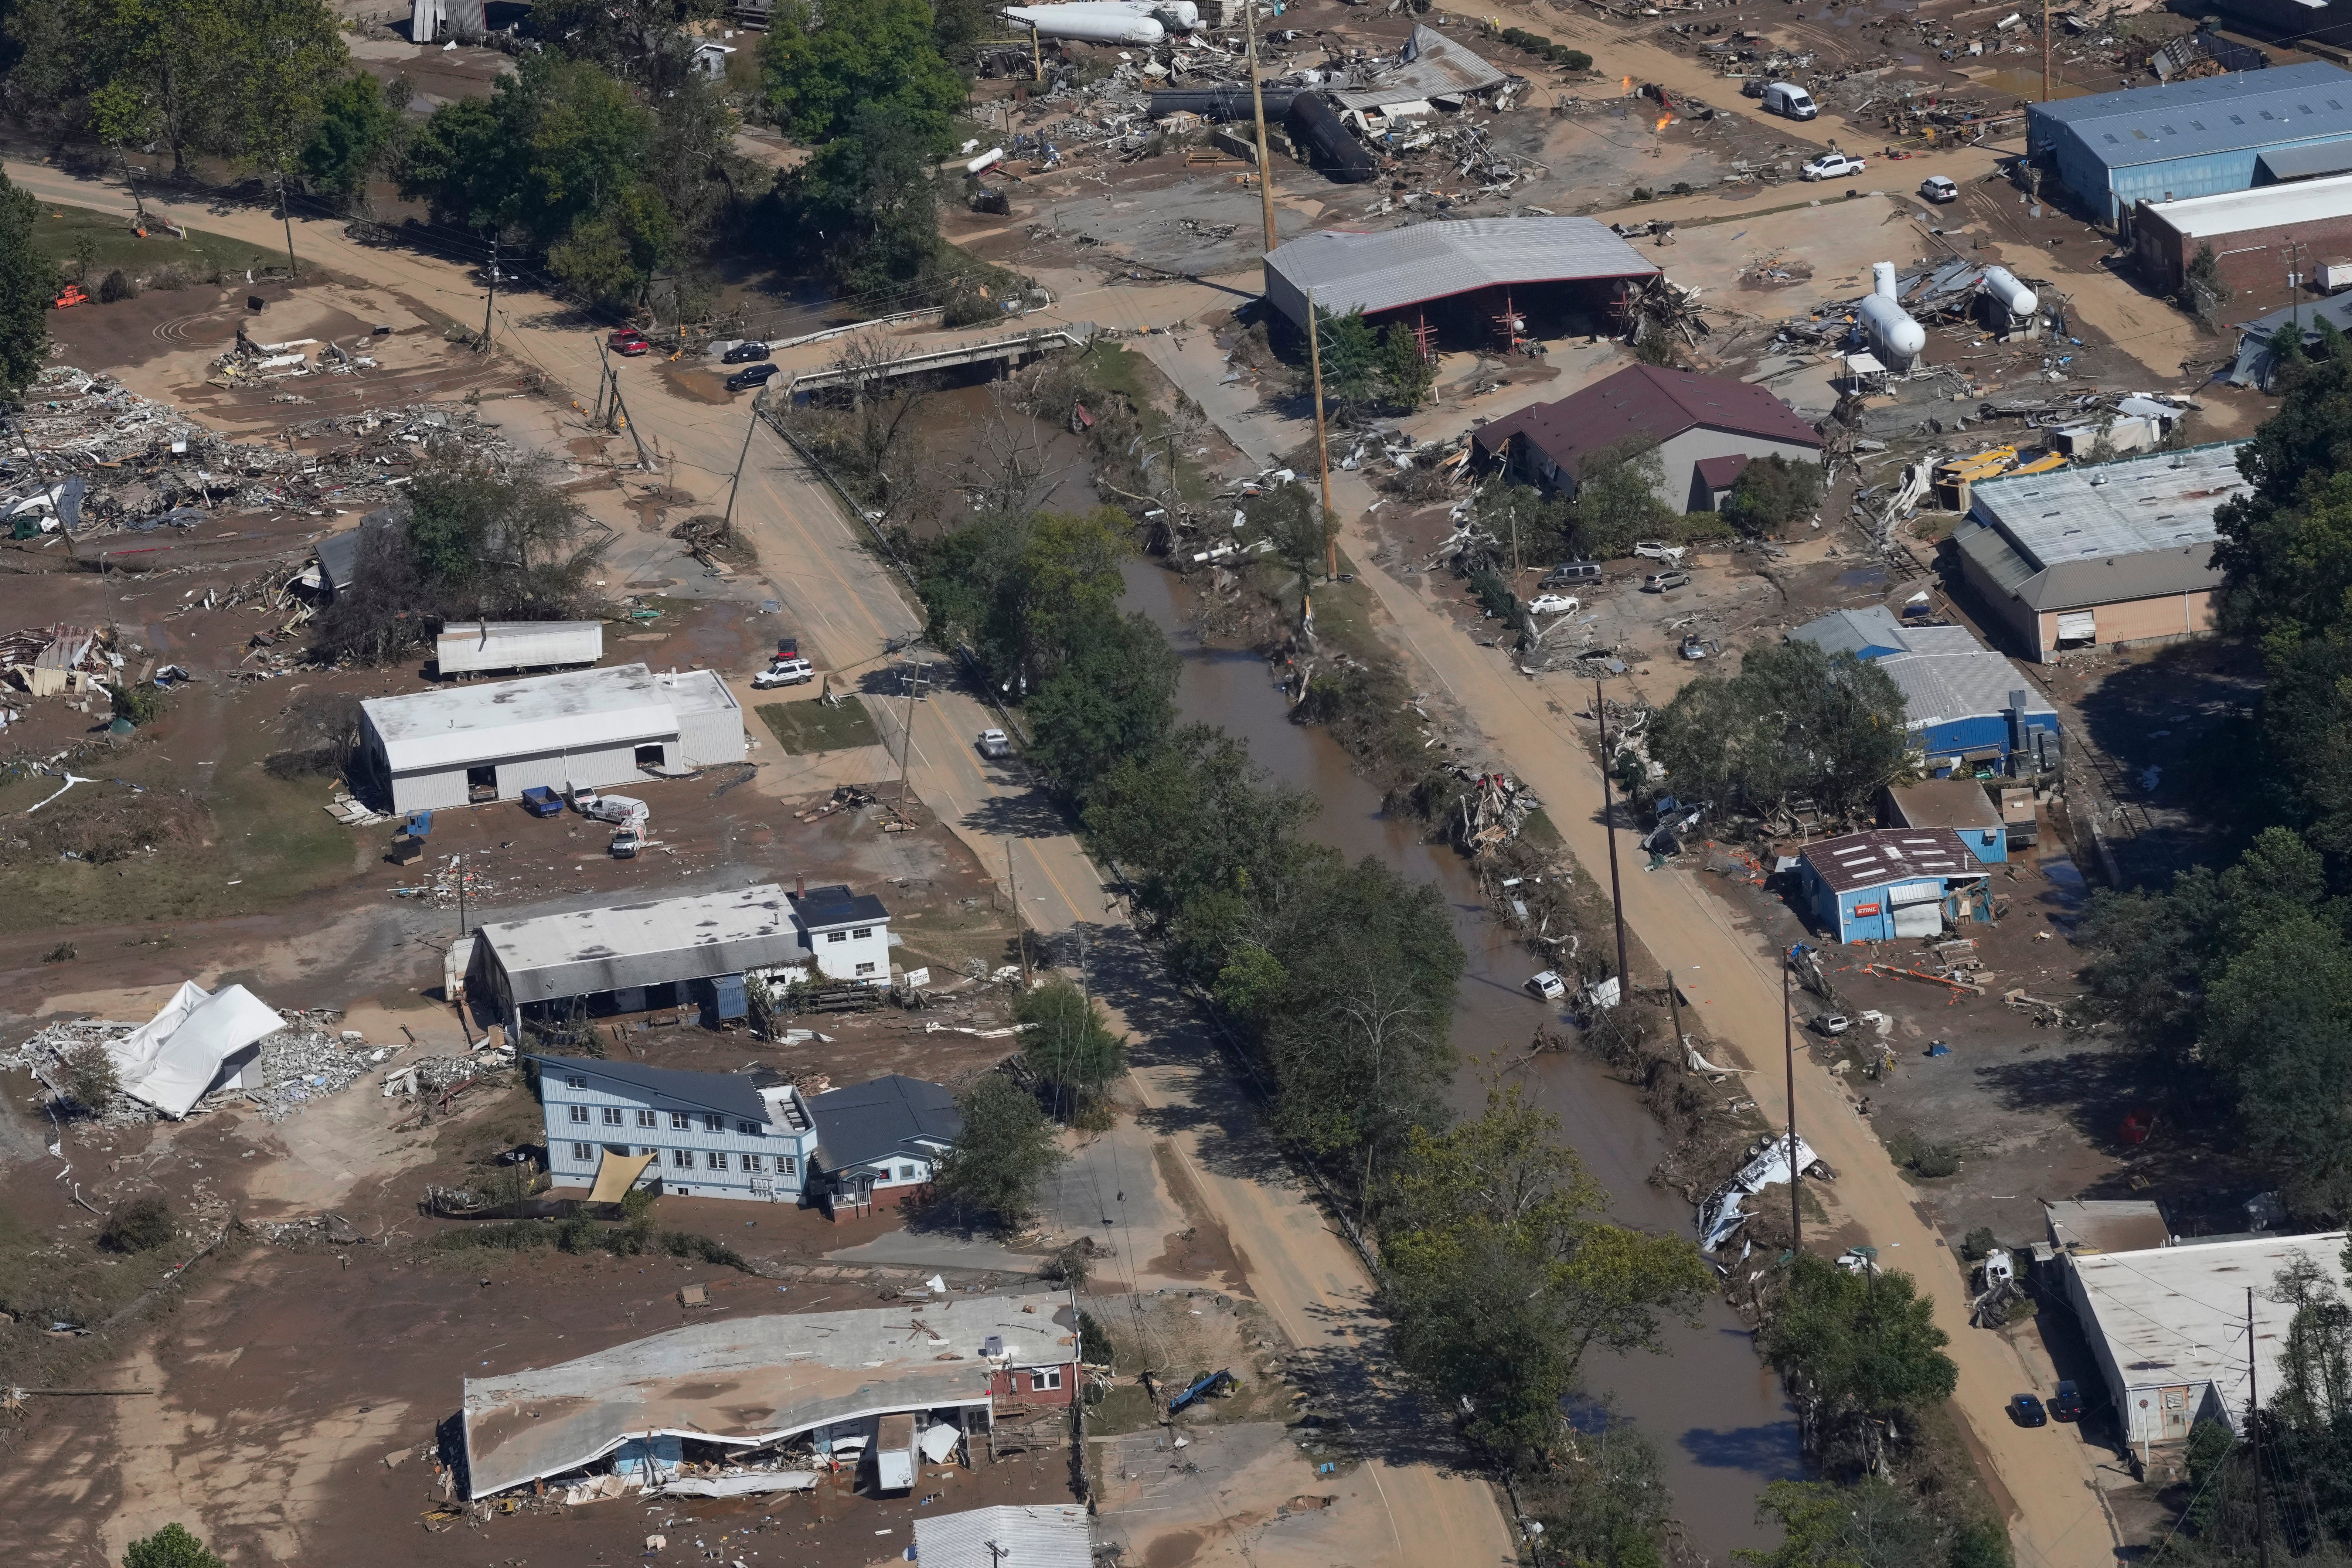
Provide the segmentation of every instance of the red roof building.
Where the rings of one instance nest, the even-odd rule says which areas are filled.
[[[1777,454],[1790,460],[1818,461],[1823,443],[1819,434],[1785,403],[1760,385],[1644,364],[1623,369],[1561,400],[1530,406],[1479,428],[1473,437],[1482,456],[1505,461],[1525,481],[1573,495],[1583,458],[1601,449],[1631,442],[1657,447],[1664,472],[1657,493],[1667,505],[1686,512],[1717,510],[1750,461]]]

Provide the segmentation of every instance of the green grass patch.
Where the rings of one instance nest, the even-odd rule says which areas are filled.
[[[760,706],[756,710],[787,753],[800,755],[881,744],[880,737],[871,717],[856,697],[845,697],[832,704],[814,700]]]
[[[199,229],[188,229],[184,239],[175,237],[159,226],[150,226],[148,238],[138,238],[125,216],[43,201],[34,232],[34,244],[59,266],[68,280],[78,280],[94,296],[98,282],[110,270],[120,268],[131,278],[153,279],[175,268],[183,283],[212,283],[234,272],[240,279],[246,269],[284,266],[285,254]]]
[[[1523,821],[1521,827],[1521,837],[1533,845],[1545,849],[1559,849],[1564,847],[1564,839],[1557,827],[1542,808],[1538,807],[1530,812]]]

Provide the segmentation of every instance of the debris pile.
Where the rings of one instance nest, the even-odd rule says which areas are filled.
[[[230,1082],[198,1098],[187,1114],[194,1116],[244,1101],[257,1107],[263,1121],[279,1121],[311,1100],[337,1093],[401,1047],[368,1046],[356,1032],[337,1029],[341,1015],[331,1011],[278,1011],[286,1026],[260,1039],[257,1058],[232,1075]],[[53,1024],[35,1033],[12,1052],[0,1053],[0,1069],[32,1072],[61,1102],[71,1098],[64,1091],[66,1059],[80,1047],[119,1043],[142,1026],[128,1022],[82,1019]],[[111,1128],[141,1125],[159,1119],[154,1108],[119,1091],[93,1116],[98,1126]]]

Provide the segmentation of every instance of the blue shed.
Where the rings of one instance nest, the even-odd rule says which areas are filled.
[[[1990,864],[2006,862],[2008,824],[1982,784],[1969,778],[1945,778],[1889,786],[1886,792],[1888,826],[1898,828],[1950,828],[1978,860]]]
[[[1984,867],[1951,828],[1870,830],[1825,840],[1802,851],[1798,873],[1808,908],[1820,924],[1842,942],[1934,937],[1968,921],[1990,921],[1990,880]]]
[[[2266,153],[2352,140],[2352,74],[2330,63],[2313,61],[2254,71],[2242,71],[2029,105],[2028,157],[2052,159],[2064,185],[2108,224],[2116,224],[2141,199],[2158,202],[2244,190],[2278,176],[2260,165]]]
[[[1788,637],[1878,663],[1903,691],[1911,746],[1921,753],[1922,770],[1933,777],[2036,773],[2054,765],[2059,721],[2054,709],[2006,656],[1985,647],[1962,626],[1905,626],[1883,605],[1832,612],[1790,631]]]

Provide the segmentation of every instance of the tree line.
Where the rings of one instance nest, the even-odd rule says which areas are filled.
[[[2098,890],[2083,926],[2093,1004],[2143,1052],[2149,1081],[2185,1105],[2223,1107],[2297,1213],[2339,1219],[2352,1212],[2352,344],[2325,322],[2307,357],[2288,352],[2281,405],[2240,450],[2238,465],[2252,489],[2220,509],[2221,630],[2258,651],[2266,679],[2255,704],[2208,740],[2201,773],[2213,783],[2211,805],[2242,846],[2233,864],[2189,868],[2165,889]]]

